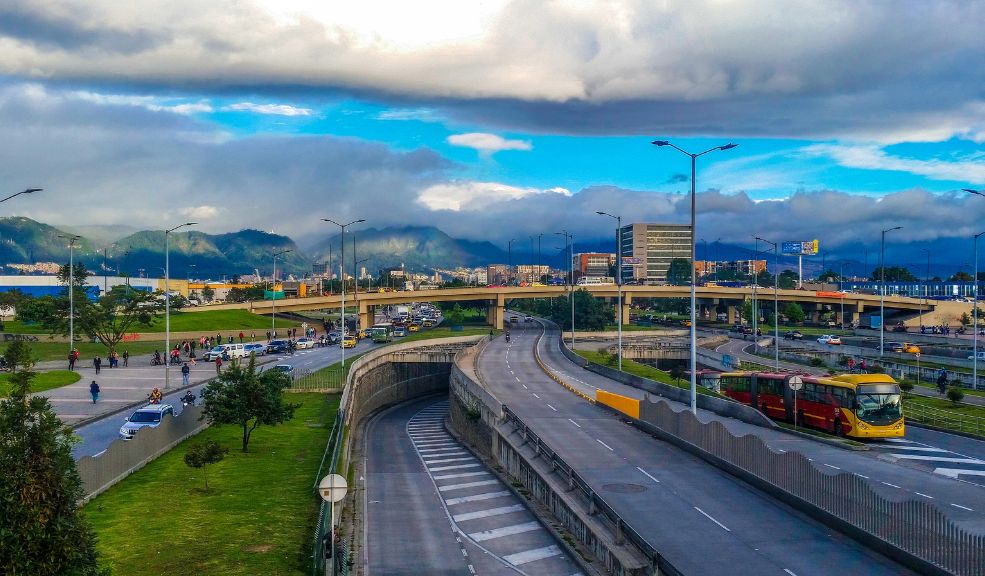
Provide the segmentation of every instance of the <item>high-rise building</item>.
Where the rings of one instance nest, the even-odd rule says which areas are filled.
[[[540,282],[544,275],[549,275],[551,271],[548,265],[524,265],[516,265],[516,277],[517,281],[530,283],[533,282]]]
[[[736,261],[695,261],[695,271],[698,276],[712,275],[716,273],[733,272],[745,275],[754,275],[767,270],[767,260],[738,260]]]
[[[621,237],[620,255],[623,259],[622,272],[623,282],[639,282],[647,284],[658,284],[667,282],[667,274],[672,260],[681,259],[691,262],[692,231],[690,225],[674,224],[639,223],[622,226]]]
[[[614,276],[616,273],[610,273],[610,268],[615,266],[616,262],[616,253],[577,253],[572,256],[572,267],[575,281],[584,276],[595,277],[605,277]]]
[[[324,262],[320,263],[316,262],[312,264],[312,273],[315,275],[325,275],[329,273],[329,264]]]
[[[491,264],[487,266],[487,284],[495,284],[504,285],[508,283],[509,279],[509,270],[507,265],[503,264]]]

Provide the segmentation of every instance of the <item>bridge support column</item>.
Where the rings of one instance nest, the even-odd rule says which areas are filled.
[[[505,300],[504,295],[497,295],[496,300],[489,301],[487,308],[487,323],[493,328],[502,330],[504,326],[505,310]]]
[[[375,323],[375,306],[372,306],[365,302],[361,301],[359,304],[359,320],[361,329],[367,329]]]
[[[622,301],[622,309],[615,311],[614,321],[618,322],[620,318],[620,311],[622,316],[621,319],[623,325],[627,325],[630,324],[630,313],[633,295],[624,291]],[[618,307],[618,300],[617,298],[615,307]]]
[[[734,325],[739,323],[739,307],[735,305],[727,305],[727,319],[729,324]]]

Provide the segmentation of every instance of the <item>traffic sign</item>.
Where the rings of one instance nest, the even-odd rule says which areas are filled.
[[[804,383],[802,378],[798,376],[793,376],[789,379],[788,384],[789,388],[794,391],[798,391],[802,388]]]
[[[345,478],[337,474],[329,474],[320,481],[319,486],[319,493],[324,501],[332,503],[336,503],[342,500],[345,496],[347,492],[347,484]]]

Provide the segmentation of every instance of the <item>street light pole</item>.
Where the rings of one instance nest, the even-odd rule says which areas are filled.
[[[511,285],[512,267],[512,243],[517,239],[510,239],[508,242],[508,264],[506,282],[507,286]]]
[[[985,231],[974,236],[974,278],[973,313],[974,348],[973,349],[973,381],[972,385],[973,389],[978,389],[978,379],[977,375],[978,355],[978,309],[977,305],[978,301],[979,286],[978,269],[978,259],[977,242],[979,237],[985,234]],[[971,189],[962,189],[965,191],[980,196],[985,197],[985,192]]]
[[[571,347],[574,351],[575,337],[575,323],[574,302],[573,263],[572,245],[573,243],[573,235],[565,230],[555,233],[555,234],[564,236],[568,250],[569,270],[569,284],[568,288],[571,317]]]
[[[887,232],[889,232],[902,229],[901,225],[882,231],[881,235],[880,258],[880,275],[881,279],[880,298],[880,348],[879,353],[880,359],[884,357],[884,342],[885,320],[884,306],[885,290],[885,270],[884,253],[885,237]]]
[[[287,253],[292,252],[292,249],[287,249],[280,251],[273,254],[273,265],[271,289],[272,312],[271,317],[271,338],[273,338],[275,333],[276,303],[276,263],[277,257]]]
[[[774,338],[775,360],[775,370],[779,373],[779,327],[778,304],[778,279],[779,275],[778,264],[778,244],[757,236],[756,239],[772,245],[774,253],[774,321],[775,331]]]
[[[621,237],[621,215],[614,215],[597,210],[597,214],[610,217],[617,221],[616,239],[617,241],[616,253],[617,259],[617,276],[616,280],[617,288],[617,334],[618,370],[622,370],[623,347],[622,346],[622,302],[623,298],[622,293],[622,287],[623,281],[621,271],[622,264]]]
[[[169,373],[171,353],[170,342],[170,298],[169,253],[169,238],[171,233],[183,227],[191,226],[197,224],[196,222],[187,222],[166,230],[165,231],[166,248],[165,253],[166,258],[165,273],[165,294],[166,312],[165,316],[166,338],[165,369],[165,390],[169,389]]]
[[[666,140],[656,140],[651,143],[657,147],[669,146],[690,157],[691,161],[691,280],[690,300],[691,310],[690,345],[690,367],[691,407],[692,413],[696,414],[697,408],[696,343],[696,298],[695,287],[696,281],[694,265],[695,257],[696,221],[696,185],[695,181],[696,163],[696,158],[713,151],[720,150],[727,150],[738,146],[733,143],[715,147],[697,154],[689,153]]]
[[[346,224],[341,224],[330,219],[322,218],[321,220],[335,225],[341,227],[340,258],[340,269],[342,285],[341,294],[341,312],[340,316],[341,322],[341,337],[342,341],[341,350],[341,365],[344,371],[345,363],[345,352],[344,341],[346,332],[345,309],[344,248],[344,236],[346,227],[359,223],[365,222],[365,218],[352,221]]]
[[[4,198],[0,199],[0,203],[5,202],[17,196],[24,194],[30,194],[36,192],[42,191],[42,188],[29,188],[22,191],[15,193]],[[67,236],[59,236],[63,237],[67,238]]]
[[[70,263],[68,280],[69,284],[70,314],[69,313],[70,331],[70,354],[74,349],[74,259],[74,252],[75,242],[82,236],[74,235],[60,235],[58,237],[69,240],[70,258]],[[4,201],[19,194],[30,193],[26,191],[7,197]]]

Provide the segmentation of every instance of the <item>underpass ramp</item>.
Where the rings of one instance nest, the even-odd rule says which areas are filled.
[[[635,419],[640,419],[640,401],[636,399],[598,389],[596,392],[596,402],[610,407]]]

